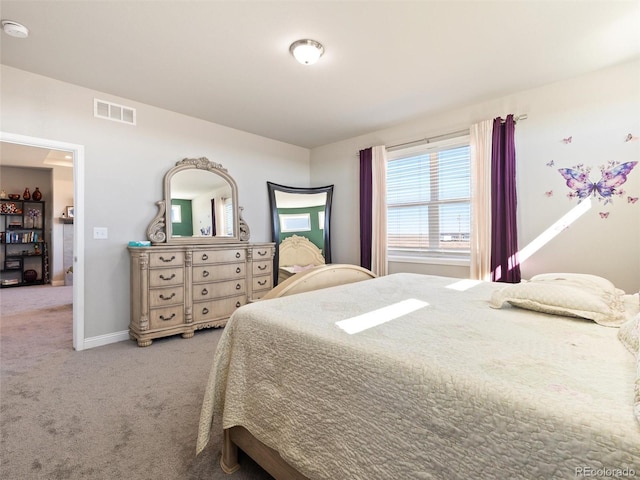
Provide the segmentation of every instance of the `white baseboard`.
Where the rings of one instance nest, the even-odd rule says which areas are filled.
[[[83,349],[87,349],[106,345],[130,339],[128,330],[124,330],[126,331],[122,331],[109,334],[101,335],[84,339],[83,345]]]

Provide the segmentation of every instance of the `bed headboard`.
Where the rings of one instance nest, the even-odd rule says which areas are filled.
[[[281,242],[279,246],[279,266],[290,266],[297,265],[301,266],[316,265],[325,265],[325,260],[321,250],[307,238],[296,235],[292,235]]]

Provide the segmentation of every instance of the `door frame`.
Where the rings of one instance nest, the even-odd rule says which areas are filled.
[[[0,141],[3,142],[70,152],[73,157],[74,215],[73,230],[74,234],[73,253],[73,348],[78,351],[84,350],[85,335],[84,328],[84,204],[84,168],[85,164],[84,153],[84,146],[82,145],[0,131]]]

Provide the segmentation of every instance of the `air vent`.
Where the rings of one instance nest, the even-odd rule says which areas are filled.
[[[94,99],[94,116],[96,117],[128,124],[132,125],[136,125],[136,109],[97,99]]]

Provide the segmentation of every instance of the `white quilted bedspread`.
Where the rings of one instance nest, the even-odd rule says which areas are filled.
[[[217,350],[203,405],[197,449],[201,451],[209,440],[210,430],[243,425],[262,442],[279,451],[284,459],[310,479],[564,479],[628,469],[640,477],[640,426],[633,414],[634,383],[637,375],[635,359],[616,338],[617,329],[603,327],[589,321],[541,314],[515,308],[496,310],[488,307],[492,290],[500,286],[484,282],[462,292],[448,287],[456,279],[409,274],[397,274],[367,281],[247,305],[237,310],[227,325]],[[336,323],[411,298],[428,303],[423,308],[354,334],[345,333]]]

